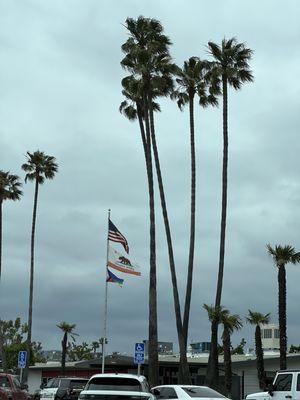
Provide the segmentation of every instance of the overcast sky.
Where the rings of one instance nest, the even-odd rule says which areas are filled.
[[[122,100],[120,82],[125,73],[120,67],[121,45],[127,38],[124,22],[126,18],[142,15],[159,19],[173,43],[171,54],[178,65],[191,56],[208,57],[205,46],[209,40],[220,42],[222,38],[235,36],[254,50],[252,66],[255,82],[244,86],[240,92],[229,91],[229,167],[228,212],[223,304],[233,312],[245,316],[249,308],[263,313],[272,312],[272,322],[277,322],[277,272],[266,253],[265,244],[291,244],[299,250],[300,187],[299,183],[300,125],[299,103],[300,93],[299,69],[300,55],[299,0],[261,1],[174,1],[28,0],[0,0],[0,168],[24,177],[21,167],[27,151],[41,150],[58,158],[59,172],[53,181],[48,181],[41,187],[38,206],[34,293],[33,340],[42,341],[44,349],[60,348],[61,333],[55,325],[62,321],[77,324],[78,340],[92,341],[103,335],[107,210],[112,209],[112,220],[128,239],[131,256],[141,265],[142,277],[118,274],[125,280],[123,288],[109,284],[108,317],[109,350],[132,353],[134,342],[147,338],[149,247],[148,199],[144,158],[137,124],[128,122],[117,110]],[[202,304],[214,302],[218,262],[221,197],[222,135],[222,110],[196,108],[197,204],[195,271],[189,340],[209,341],[209,325]],[[188,255],[190,162],[189,151],[188,111],[180,112],[174,102],[166,100],[161,103],[162,113],[156,117],[157,136],[175,249],[177,270],[182,299],[184,295]],[[34,186],[27,182],[21,202],[4,204],[3,229],[3,277],[0,290],[1,318],[12,319],[20,316],[27,321],[30,254],[30,236]],[[159,340],[177,342],[166,244],[159,201],[157,197],[157,249]],[[299,292],[300,266],[288,266],[288,329],[289,343],[299,344]],[[246,326],[234,338],[234,344],[245,336],[248,348],[252,346],[253,329]]]

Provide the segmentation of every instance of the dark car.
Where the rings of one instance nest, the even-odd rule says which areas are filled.
[[[40,395],[40,400],[77,400],[80,393],[83,389],[88,381],[89,380],[84,378],[68,377],[58,377],[48,381],[47,385],[42,388]]]

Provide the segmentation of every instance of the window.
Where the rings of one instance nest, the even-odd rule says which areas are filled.
[[[169,387],[165,387],[163,388],[159,388],[160,393],[159,396],[156,397],[159,399],[177,399],[178,397],[174,388]]]
[[[68,379],[61,379],[59,383],[59,387],[63,389],[69,388],[70,380]]]
[[[274,386],[274,391],[289,391],[291,390],[292,380],[292,374],[279,374],[276,379]]]
[[[297,377],[297,386],[296,390],[299,391],[300,391],[300,374],[298,374]]]
[[[86,390],[99,390],[126,391],[136,391],[140,392],[141,390],[140,382],[136,379],[126,378],[112,377],[108,378],[108,377],[103,378],[98,377],[100,378],[95,378],[91,380],[87,386]]]
[[[200,387],[195,386],[191,387],[182,387],[183,390],[191,397],[214,398],[224,398],[224,396],[214,390],[207,387]]]
[[[70,388],[73,389],[83,389],[86,384],[88,380],[71,380],[70,383]]]
[[[10,386],[9,381],[7,377],[0,377],[0,387],[3,388],[10,388]]]
[[[274,338],[277,339],[279,338],[279,329],[275,329],[274,332]]]
[[[263,332],[263,338],[266,339],[271,339],[272,337],[272,329],[264,329]]]
[[[21,385],[19,379],[17,377],[13,377],[13,381],[14,385],[16,388],[17,389],[21,389]]]

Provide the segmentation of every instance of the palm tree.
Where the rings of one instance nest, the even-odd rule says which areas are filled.
[[[79,336],[74,331],[75,327],[76,329],[76,324],[69,324],[65,322],[62,322],[56,326],[63,331],[63,338],[61,343],[62,345],[62,349],[61,368],[61,372],[62,376],[65,376],[65,366],[67,353],[68,347],[68,338],[70,335],[74,342],[75,340],[75,336]]]
[[[160,105],[153,100],[152,103],[150,117],[151,140],[157,176],[164,222],[167,241],[169,260],[173,291],[174,306],[178,338],[180,354],[180,360],[181,370],[180,383],[191,384],[189,369],[187,361],[182,324],[180,306],[174,256],[171,232],[169,221],[166,201],[158,151],[156,140],[154,121],[154,111],[160,111]],[[142,83],[131,76],[122,80],[122,84],[123,88],[122,93],[126,99],[121,104],[119,111],[131,121],[138,119],[139,123],[145,158],[147,157],[147,148],[144,121],[144,116],[141,89]],[[152,98],[167,94],[172,85],[164,76],[164,85],[160,90],[152,88]]]
[[[220,46],[212,42],[208,42],[208,50],[214,61],[214,66],[211,71],[210,75],[214,85],[219,87],[222,93],[223,101],[223,156],[222,179],[222,202],[221,221],[220,240],[219,265],[215,303],[215,307],[220,306],[222,293],[225,251],[226,218],[227,210],[227,180],[228,158],[228,85],[237,90],[241,89],[243,83],[253,81],[253,76],[248,64],[252,55],[252,50],[248,48],[242,43],[238,43],[235,37],[228,40],[224,38]],[[217,385],[218,379],[218,361],[217,352],[218,320],[213,320],[211,326],[211,350],[209,358],[208,369],[206,380],[210,386]]]
[[[26,172],[25,179],[25,183],[28,181],[35,181],[35,187],[33,211],[32,221],[31,242],[31,252],[30,275],[29,307],[28,312],[28,329],[27,338],[28,354],[30,354],[32,337],[32,325],[33,303],[33,294],[34,272],[34,260],[35,238],[35,231],[37,211],[38,192],[39,186],[43,184],[46,179],[53,179],[58,169],[55,157],[46,155],[44,152],[36,151],[33,153],[27,152],[27,162],[22,165],[22,169]],[[27,367],[23,374],[27,376],[28,371]]]
[[[278,270],[278,306],[279,328],[280,356],[280,369],[282,370],[286,369],[287,365],[286,355],[287,351],[287,333],[286,322],[287,318],[286,311],[286,265],[290,263],[295,264],[300,262],[300,252],[296,252],[294,247],[287,245],[283,246],[277,245],[273,249],[269,243],[266,248],[268,253],[273,259],[274,263]]]
[[[236,314],[231,315],[227,309],[223,309],[220,316],[220,321],[223,325],[223,330],[222,337],[224,356],[225,383],[225,387],[227,394],[227,396],[231,397],[232,393],[231,394],[232,386],[232,377],[231,354],[231,336],[234,331],[241,329],[242,325],[240,317]]]
[[[259,387],[264,390],[266,385],[266,376],[264,368],[264,364],[263,351],[261,333],[261,325],[268,324],[270,320],[270,313],[264,315],[258,312],[248,310],[248,315],[245,320],[250,324],[255,326],[255,351],[256,355],[257,373],[259,383]]]
[[[91,343],[92,351],[93,349],[93,354],[94,358],[96,358],[96,354],[97,350],[100,346],[100,345],[99,341],[94,341]]]
[[[195,95],[199,94],[199,104],[204,107],[211,105],[217,105],[217,99],[211,85],[209,88],[209,82],[207,79],[207,72],[209,71],[210,63],[201,60],[197,57],[190,57],[184,64],[182,69],[177,68],[176,74],[177,76],[176,81],[178,86],[176,90],[172,93],[171,98],[176,100],[181,111],[187,103],[189,107],[190,141],[191,165],[191,196],[190,219],[190,238],[188,264],[188,268],[185,303],[183,321],[183,327],[185,339],[185,345],[187,347],[189,318],[190,310],[193,276],[195,237],[195,217],[196,195],[196,162],[194,116],[194,103]]]
[[[14,175],[4,171],[0,170],[0,283],[1,285],[2,265],[2,236],[3,202],[6,200],[14,200],[12,201],[20,200],[22,193],[21,189],[21,184],[17,175]],[[3,339],[0,330],[0,353],[2,358],[2,362],[3,370],[6,371],[6,355],[4,349]]]
[[[21,188],[21,184],[17,175],[14,175],[4,171],[0,170],[0,281],[1,283],[2,263],[2,216],[3,202],[6,200],[14,200],[12,201],[20,200],[22,193]]]
[[[158,350],[157,327],[157,300],[156,277],[156,255],[155,232],[154,188],[153,183],[153,173],[151,149],[152,145],[151,136],[153,132],[150,121],[153,110],[153,91],[157,84],[161,84],[162,66],[167,77],[166,71],[170,63],[169,50],[170,40],[163,33],[163,29],[158,20],[140,17],[136,20],[129,18],[126,19],[126,27],[130,35],[127,41],[122,45],[122,50],[126,54],[120,64],[133,75],[129,79],[134,78],[139,84],[139,99],[136,112],[139,119],[140,127],[144,149],[148,182],[150,217],[150,264],[149,297],[149,381],[151,386],[155,386],[158,382]],[[125,112],[133,110],[123,103],[120,108]]]

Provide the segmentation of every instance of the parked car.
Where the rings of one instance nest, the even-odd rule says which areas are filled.
[[[214,390],[210,388],[205,386],[185,385],[163,385],[159,386],[151,388],[151,393],[158,399],[170,399],[189,400],[194,399],[192,400],[209,399],[219,399],[221,398],[226,399],[226,397]]]
[[[49,380],[46,386],[42,385],[41,384],[40,400],[62,400],[60,399],[67,400],[77,400],[80,393],[88,381],[89,380],[85,378],[67,377],[59,377],[55,378]]]
[[[123,400],[155,400],[155,397],[150,392],[148,383],[145,377],[140,375],[126,374],[98,374],[91,377],[84,390],[80,393],[79,400]]]
[[[269,387],[267,392],[261,392],[247,395],[246,398],[248,400],[274,400],[299,399],[300,389],[300,370],[285,370],[281,371],[278,371],[275,377],[273,383]]]
[[[27,385],[21,385],[21,384],[18,377],[14,375],[2,373],[0,373],[0,400],[28,400],[30,396],[26,390],[28,389]]]

